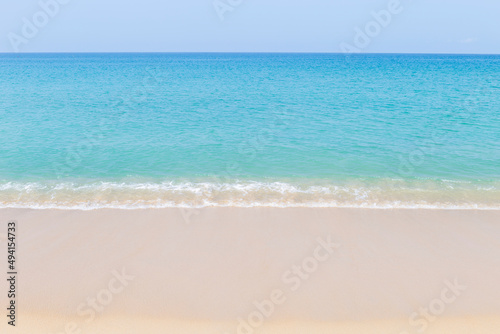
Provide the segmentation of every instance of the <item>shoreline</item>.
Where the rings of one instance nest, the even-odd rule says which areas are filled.
[[[499,181],[479,182],[452,180],[413,180],[380,178],[371,180],[358,179],[342,180],[302,179],[290,180],[271,179],[266,181],[260,180],[247,180],[215,181],[211,179],[203,180],[142,180],[138,179],[117,181],[75,181],[9,182],[0,184],[0,191],[3,195],[0,204],[0,208],[84,210],[103,209],[155,209],[178,208],[192,209],[213,208],[335,208],[401,209],[500,210],[500,185]]]
[[[327,333],[333,330],[339,333],[415,333],[426,324],[425,333],[493,333],[500,324],[500,240],[500,210],[297,208],[214,208],[188,209],[170,208],[124,210],[116,209],[80,210],[0,209],[0,244],[4,242],[7,221],[15,219],[18,225],[19,289],[18,326],[13,330],[2,323],[0,328],[13,333],[66,333],[65,326],[95,334],[134,333],[141,329],[149,333],[238,333],[241,318],[256,333]],[[427,309],[433,320],[428,320],[421,309]],[[260,312],[264,321],[258,327],[259,319],[255,312]],[[1,282],[0,291],[7,291],[6,282]]]

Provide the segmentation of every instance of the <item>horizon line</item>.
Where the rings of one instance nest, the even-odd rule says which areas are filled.
[[[357,53],[331,52],[320,52],[312,51],[304,52],[294,51],[290,52],[282,51],[250,51],[252,52],[244,51],[241,52],[237,51],[164,51],[87,51],[74,51],[76,52],[68,51],[43,51],[41,52],[0,52],[3,55],[44,54],[320,54],[343,55],[349,56],[356,55],[475,55],[496,56],[500,56],[498,53],[446,53],[444,52],[440,53],[418,52],[403,53],[399,52],[361,52]]]

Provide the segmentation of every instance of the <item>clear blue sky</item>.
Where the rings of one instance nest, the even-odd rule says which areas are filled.
[[[220,13],[214,8],[214,0],[58,0],[69,3],[60,6],[58,10],[49,5],[49,15],[43,13],[38,0],[0,0],[0,52],[12,52],[15,46],[21,52],[269,52],[341,52],[341,43],[355,47],[357,52],[446,53],[491,53],[500,54],[500,0],[401,0],[398,8],[388,21],[386,17],[381,22],[387,26],[369,24],[374,18],[371,11],[387,10],[393,0],[216,0]],[[368,42],[361,38],[355,46],[356,26],[364,32],[367,24],[372,29]],[[36,32],[25,27],[34,23],[34,15],[40,26]],[[57,0],[40,0],[49,3]]]

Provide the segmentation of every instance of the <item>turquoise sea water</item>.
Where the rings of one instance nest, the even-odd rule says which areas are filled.
[[[423,207],[500,208],[500,56],[470,55],[356,55],[322,54],[1,54],[0,62],[0,207],[51,207],[70,208],[196,206],[217,205],[256,206]]]

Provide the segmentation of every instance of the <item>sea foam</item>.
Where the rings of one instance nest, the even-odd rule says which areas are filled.
[[[127,209],[181,207],[190,208],[213,207],[322,207],[377,208],[383,209],[396,208],[491,209],[500,209],[500,186],[495,183],[487,183],[483,184],[470,182],[421,180],[410,182],[403,180],[380,179],[366,181],[354,180],[335,183],[330,180],[297,180],[293,182],[277,181],[266,182],[262,181],[235,180],[231,182],[200,181],[196,182],[177,181],[135,182],[126,181],[46,182],[8,182],[0,183],[0,208],[33,208],[42,209],[49,208],[86,210],[104,208],[116,208]]]

